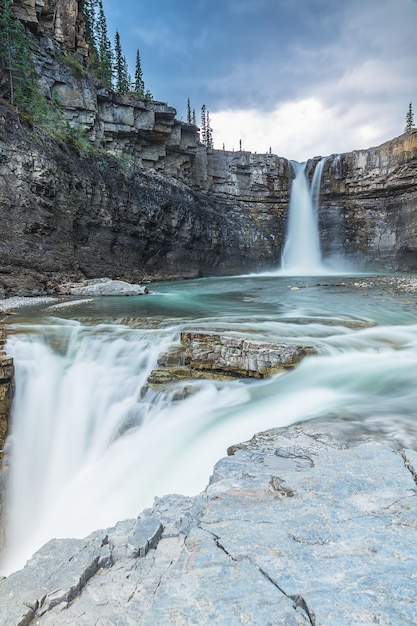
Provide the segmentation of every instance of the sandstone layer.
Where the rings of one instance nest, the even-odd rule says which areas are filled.
[[[167,496],[155,500],[154,508],[142,512],[137,519],[121,521],[113,528],[97,531],[85,539],[54,539],[39,550],[24,568],[0,582],[0,625],[7,626],[36,623],[40,626],[106,624],[154,626],[174,624],[256,625],[275,624],[322,626],[370,624],[392,625],[414,623],[417,522],[416,476],[417,452],[393,447],[384,441],[355,441],[349,447],[330,434],[330,429],[311,423],[259,435],[251,442],[232,448],[233,455],[218,461],[207,490],[197,497]]]

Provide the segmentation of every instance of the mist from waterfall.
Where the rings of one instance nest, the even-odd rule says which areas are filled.
[[[323,167],[327,158],[322,158],[316,165],[310,186],[306,173],[306,162],[302,163],[290,161],[295,173],[295,177],[292,183],[285,244],[283,249],[281,273],[288,275],[302,276],[327,274],[329,270],[322,262],[318,221],[318,215],[320,195],[320,187]]]

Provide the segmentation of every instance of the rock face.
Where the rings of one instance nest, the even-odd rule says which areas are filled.
[[[403,270],[417,270],[417,128],[378,147],[329,157],[324,167],[322,179],[322,200],[320,214],[321,241],[324,254],[341,254],[358,266],[380,271]]]
[[[277,263],[280,244],[274,233],[282,232],[282,216],[267,207],[254,212],[239,201],[229,203],[192,189],[180,182],[143,169],[124,169],[116,159],[88,157],[82,159],[45,140],[37,141],[35,136],[21,128],[14,114],[4,107],[0,111],[0,222],[2,226],[0,238],[0,285],[7,295],[35,295],[50,290],[62,283],[103,276],[138,283],[151,279],[193,278],[198,276],[231,274],[254,270]]]
[[[3,349],[6,339],[4,331],[0,326],[0,552],[3,545],[3,526],[2,522],[3,514],[4,489],[6,472],[7,468],[4,457],[4,448],[6,439],[8,432],[10,420],[10,414],[13,390],[14,372],[13,359],[7,355]]]
[[[85,71],[87,52],[80,0],[13,0],[14,12],[30,30],[35,60],[46,97],[59,99],[70,125],[82,130],[98,151],[94,157],[82,159],[68,148],[51,144],[22,124],[9,108],[0,107],[0,210],[1,236],[0,295],[48,292],[64,281],[107,276],[135,282],[152,279],[192,278],[210,275],[224,275],[279,267],[283,246],[293,171],[287,159],[273,155],[211,150],[199,143],[198,127],[175,120],[176,110],[164,103],[117,94],[96,84]],[[417,270],[417,131],[413,130],[379,147],[328,157],[323,173],[320,217],[321,243],[325,258],[337,254],[363,270]],[[310,176],[318,159],[313,158],[307,166]]]
[[[218,462],[206,492],[193,498],[174,496],[157,497],[153,508],[142,513],[137,520],[126,520],[109,529],[95,532],[84,540],[51,540],[22,569],[0,582],[0,625],[11,626],[35,622],[41,626],[107,624],[154,626],[162,624],[277,624],[321,626],[340,624],[414,624],[416,558],[413,548],[417,539],[416,451],[395,449],[382,442],[358,442],[347,447],[314,423],[259,435],[252,441],[233,449],[234,454]]]
[[[197,332],[181,332],[180,337],[180,345],[172,347],[169,351],[158,358],[159,369],[155,369],[149,377],[148,382],[151,386],[180,380],[209,378],[222,380],[240,378],[264,378],[279,371],[293,367],[305,356],[314,352],[312,348],[298,345],[264,342],[241,338]]]
[[[64,46],[67,51],[77,54],[80,58],[88,55],[88,44],[85,37],[80,0],[12,0],[12,7],[14,15],[39,36],[51,39]]]
[[[14,372],[13,359],[7,355],[3,349],[6,340],[4,331],[0,326],[0,468],[3,460],[3,452],[5,441],[7,435],[12,396]]]

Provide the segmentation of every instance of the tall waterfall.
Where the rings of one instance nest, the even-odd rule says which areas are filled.
[[[319,275],[327,272],[322,262],[318,223],[318,212],[322,171],[326,158],[322,158],[317,164],[310,187],[305,171],[306,163],[299,163],[291,161],[295,174],[291,190],[289,213],[287,227],[286,240],[282,256],[282,272],[288,275]]]

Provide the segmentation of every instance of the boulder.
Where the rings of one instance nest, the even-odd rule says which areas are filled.
[[[108,278],[95,279],[87,280],[82,283],[69,283],[61,285],[58,290],[62,295],[87,296],[135,296],[149,294],[148,288],[144,286],[125,282],[120,280],[112,280]]]

